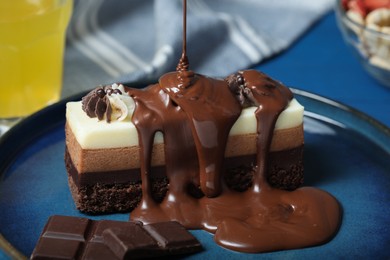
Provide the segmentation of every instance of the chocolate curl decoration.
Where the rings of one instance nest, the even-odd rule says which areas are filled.
[[[106,95],[117,94],[123,94],[119,89],[113,89],[110,85],[103,87],[99,87],[93,90],[82,98],[82,109],[89,117],[93,118],[97,117],[99,121],[100,120],[104,120],[104,115],[106,115],[106,121],[109,123],[111,119],[112,110],[109,99]]]
[[[252,106],[257,106],[257,102],[253,96],[253,94],[250,89],[246,87],[245,80],[242,74],[242,71],[239,71],[239,72],[229,75],[225,80],[227,83],[230,90],[235,96],[238,101],[243,108],[246,108]]]

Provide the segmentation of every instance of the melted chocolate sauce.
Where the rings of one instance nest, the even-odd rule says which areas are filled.
[[[287,191],[271,188],[265,177],[268,164],[268,156],[275,124],[279,115],[286,107],[293,96],[288,88],[257,71],[242,71],[230,76],[224,80],[213,79],[189,71],[185,45],[185,21],[184,24],[183,54],[176,71],[162,76],[158,84],[152,85],[143,90],[127,89],[128,93],[134,98],[136,105],[132,120],[138,130],[140,149],[142,190],[143,194],[141,202],[131,214],[131,219],[149,223],[175,220],[191,229],[202,229],[215,233],[215,241],[224,247],[243,252],[259,252],[306,247],[326,242],[334,235],[338,228],[340,220],[340,207],[335,198],[326,192],[313,188],[305,187],[292,191]],[[221,176],[224,153],[229,131],[241,112],[242,108],[252,104],[258,107],[255,113],[257,121],[257,163],[252,186],[244,192],[239,192],[229,189]],[[151,188],[151,159],[154,136],[158,130],[164,133],[166,168],[169,183],[169,189],[163,201],[159,204],[153,200]],[[190,194],[192,189],[197,189],[201,196],[195,197]],[[184,4],[183,21],[187,20]]]
[[[278,190],[270,187],[266,180],[269,150],[276,120],[292,98],[290,90],[257,71],[242,71],[226,80],[218,80],[194,74],[192,84],[185,88],[178,87],[180,80],[177,72],[168,73],[161,77],[159,83],[142,90],[129,89],[130,95],[134,97],[136,108],[133,115],[133,122],[137,128],[140,140],[141,159],[142,199],[139,205],[131,214],[131,218],[146,223],[175,220],[192,229],[202,229],[215,233],[215,241],[224,247],[243,252],[258,252],[305,247],[325,242],[337,231],[340,219],[340,208],[336,199],[324,191],[306,187],[291,191]],[[235,98],[228,83],[235,80],[231,78],[244,78],[244,92],[245,104],[252,103],[257,105],[256,116],[258,124],[257,131],[257,164],[252,185],[247,191],[239,192],[229,189],[221,176],[224,151],[230,129],[241,112],[240,97]],[[154,201],[151,194],[150,164],[154,135],[158,130],[164,133],[166,165],[167,176],[169,180],[169,190],[161,204]],[[204,194],[201,198],[192,196],[190,190],[196,187]]]

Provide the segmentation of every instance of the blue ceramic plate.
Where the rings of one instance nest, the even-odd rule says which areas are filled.
[[[305,185],[318,187],[332,193],[342,204],[344,213],[341,227],[337,235],[329,243],[319,246],[301,249],[259,254],[242,254],[224,249],[216,245],[211,234],[203,231],[191,231],[204,245],[204,251],[188,258],[211,258],[228,259],[242,257],[249,258],[264,258],[299,259],[323,257],[335,259],[344,258],[390,258],[390,228],[390,130],[371,118],[350,108],[330,100],[305,92],[294,90],[296,97],[305,107]],[[2,251],[0,258],[9,254],[15,256],[30,255],[40,234],[49,216],[57,214],[87,217],[75,209],[67,184],[67,178],[63,158],[65,145],[64,141],[65,105],[67,99],[39,112],[24,120],[5,135],[0,141],[0,171],[1,175],[0,188],[0,231],[3,237],[0,239]],[[88,217],[98,219],[128,220],[128,214],[113,214],[109,215]],[[83,93],[70,99],[79,100]]]

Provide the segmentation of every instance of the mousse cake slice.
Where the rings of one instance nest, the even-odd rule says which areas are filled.
[[[70,189],[76,205],[80,211],[88,213],[128,212],[135,208],[141,199],[142,193],[141,188],[140,153],[139,136],[132,118],[136,105],[132,97],[128,92],[129,88],[119,84],[114,84],[104,87],[98,87],[80,101],[67,103],[66,112],[66,146],[65,159]],[[292,98],[285,109],[281,112],[276,122],[269,151],[268,161],[267,180],[272,187],[288,190],[293,190],[299,187],[303,182],[303,147],[304,143],[303,128],[303,108],[296,99]],[[225,158],[223,164],[223,173],[224,185],[230,189],[242,192],[252,185],[253,170],[256,166],[257,142],[258,135],[255,114],[257,107],[245,104],[240,115],[230,130],[225,150]],[[169,188],[169,180],[166,176],[166,166],[164,134],[159,130],[154,136],[151,160],[151,173],[153,196],[156,201],[161,201]],[[200,197],[204,195],[197,185],[190,185],[187,190],[191,195]],[[187,167],[199,167],[193,163]],[[88,106],[94,108],[89,112]],[[225,80],[228,86],[230,80]]]

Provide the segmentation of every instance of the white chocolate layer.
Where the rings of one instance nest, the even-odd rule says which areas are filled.
[[[115,121],[108,123],[104,120],[100,121],[96,118],[89,118],[82,109],[81,101],[76,102],[68,102],[66,108],[66,119],[80,146],[84,149],[94,149],[111,148],[135,146],[139,144],[137,131],[134,125],[131,121]],[[280,115],[276,123],[275,130],[292,128],[300,125],[303,121],[303,106],[298,103],[296,99],[293,99],[285,110]],[[250,107],[243,110],[240,116],[230,131],[230,135],[238,135],[256,133],[257,123],[254,113],[257,107]],[[163,143],[163,136],[160,132],[155,135],[155,143]]]

